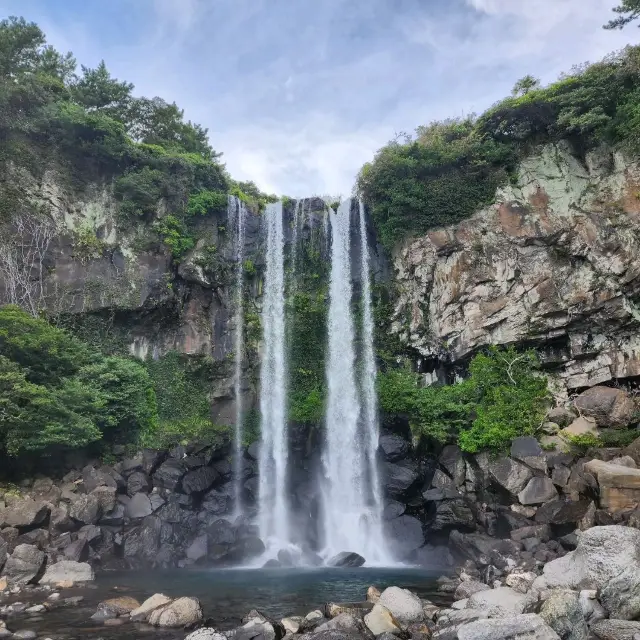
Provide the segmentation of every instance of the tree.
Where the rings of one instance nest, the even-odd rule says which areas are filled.
[[[622,4],[613,9],[614,12],[620,14],[617,18],[611,20],[603,27],[606,29],[621,29],[636,19],[640,17],[640,0],[622,0]]]
[[[110,74],[103,59],[95,70],[82,66],[82,76],[73,84],[71,89],[73,99],[88,110],[98,110],[122,122],[126,123],[132,99],[133,84],[115,79]]]
[[[516,96],[525,95],[531,91],[540,87],[540,83],[539,79],[537,79],[530,75],[527,75],[517,81],[512,90],[512,95]]]

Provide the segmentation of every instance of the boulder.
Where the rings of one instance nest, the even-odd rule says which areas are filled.
[[[530,572],[515,572],[508,575],[505,580],[506,586],[510,587],[519,593],[526,594],[530,589],[537,576],[534,572],[528,571]]]
[[[113,526],[118,527],[122,525],[124,521],[125,511],[124,505],[120,504],[116,504],[113,510],[105,514],[100,517],[99,524],[105,526]]]
[[[106,513],[112,511],[115,507],[117,499],[117,492],[116,488],[104,486],[100,486],[95,489],[90,494],[95,497],[98,502],[99,514]]]
[[[249,537],[232,544],[224,556],[223,563],[239,564],[248,562],[260,556],[265,550],[265,545],[258,537]]]
[[[390,500],[385,503],[382,515],[384,521],[391,520],[401,516],[405,513],[406,509],[406,505],[400,502],[394,500]]]
[[[515,541],[522,541],[528,538],[534,537],[539,539],[540,541],[545,542],[549,540],[551,536],[551,530],[549,525],[543,524],[541,525],[535,525],[527,526],[512,530],[510,534],[511,539]]]
[[[579,595],[579,599],[583,614],[589,626],[600,620],[607,618],[608,616],[607,612],[597,600],[597,590],[582,590]]]
[[[359,567],[365,564],[365,558],[354,552],[347,552],[345,551],[338,554],[327,560],[327,566],[336,567]]]
[[[404,624],[410,624],[414,622],[420,622],[424,620],[424,614],[422,602],[417,595],[406,589],[393,586],[384,590],[381,594],[378,604],[386,607],[396,620]]]
[[[496,484],[515,496],[519,493],[533,476],[532,471],[524,464],[510,458],[504,458],[497,460],[493,460],[489,462],[489,473],[491,478]]]
[[[574,401],[575,406],[582,415],[594,418],[599,427],[623,428],[628,426],[633,419],[636,408],[634,401],[625,390],[608,387],[596,386],[581,393]]]
[[[227,638],[224,634],[217,631],[213,628],[209,627],[204,627],[197,630],[186,636],[185,640],[227,640]]]
[[[40,584],[76,583],[81,582],[89,582],[95,580],[95,575],[91,566],[86,563],[64,560],[48,566],[43,576],[40,580]]]
[[[182,481],[182,487],[186,494],[201,493],[208,491],[213,485],[219,477],[218,472],[212,467],[204,466],[206,467],[200,467],[186,473]]]
[[[70,505],[69,514],[74,520],[83,524],[95,524],[101,516],[100,503],[98,498],[94,495],[76,495]]]
[[[206,533],[195,538],[191,544],[186,548],[185,554],[187,558],[194,561],[198,561],[206,558],[208,551],[208,538]]]
[[[461,451],[457,445],[446,445],[443,449],[438,459],[439,464],[453,480],[455,487],[461,487],[465,481],[467,470],[466,464]]]
[[[457,640],[561,640],[556,632],[547,625],[541,617],[535,614],[521,614],[498,619],[482,619],[462,625],[457,632]]]
[[[521,614],[524,610],[526,599],[524,595],[508,587],[500,587],[484,591],[480,591],[470,596],[468,600],[467,608],[478,609],[486,612],[489,617],[498,618],[503,618]]]
[[[402,629],[399,622],[394,617],[392,613],[385,607],[378,603],[374,605],[371,612],[364,617],[364,623],[374,636],[378,637],[384,633],[390,633],[394,635],[402,635]]]
[[[136,493],[127,504],[124,509],[125,515],[131,519],[140,519],[152,514],[153,510],[149,496],[145,493]]]
[[[151,478],[147,474],[141,470],[138,470],[131,473],[127,480],[127,494],[131,497],[138,493],[149,493],[152,488]]]
[[[114,598],[103,601],[99,603],[98,608],[108,609],[118,616],[129,614],[140,607],[140,603],[134,598],[127,596],[121,596],[123,597]]]
[[[546,477],[537,477],[531,478],[523,490],[519,492],[518,497],[519,502],[524,505],[534,505],[543,503],[558,497],[557,491],[551,479]]]
[[[132,620],[137,621],[146,620],[150,613],[159,607],[163,606],[170,603],[171,599],[163,594],[155,594],[146,600],[137,608],[131,611],[130,614]]]
[[[461,498],[453,500],[444,500],[438,503],[436,507],[435,518],[430,528],[436,531],[441,531],[451,527],[474,530],[476,527],[476,519],[473,511],[469,503],[465,500]]]
[[[537,439],[531,436],[524,436],[513,439],[510,451],[511,457],[521,461],[533,468],[546,471],[547,467],[547,463],[542,449]]]
[[[18,586],[26,584],[35,580],[41,572],[45,559],[45,554],[34,545],[21,544],[16,546],[12,553],[7,559],[2,572],[3,577],[7,579],[8,583],[13,586]]]
[[[550,501],[539,507],[535,515],[534,520],[540,524],[546,524],[561,525],[577,523],[585,516],[591,504],[590,500],[584,500],[572,501],[559,498]]]
[[[300,631],[302,624],[305,619],[300,616],[291,616],[282,619],[281,623],[285,630],[286,634],[296,634]]]
[[[358,617],[345,612],[339,614],[333,618],[323,623],[316,628],[315,633],[320,633],[332,630],[339,630],[349,632],[357,636],[366,634],[366,628],[362,619]]]
[[[367,601],[375,604],[379,602],[380,597],[381,593],[379,589],[373,585],[368,587],[367,594]]]
[[[628,568],[640,572],[640,561],[637,550],[640,546],[640,531],[632,528],[615,525],[594,527],[584,532],[579,536],[577,548],[562,557],[547,563],[543,570],[544,583],[550,588],[585,589],[601,589],[613,578],[621,574]]]
[[[86,539],[79,539],[64,547],[63,554],[66,559],[77,562],[85,562],[89,559],[90,549],[89,545]]]
[[[552,591],[543,604],[539,614],[542,619],[559,635],[562,640],[586,640],[588,636],[588,629],[580,601],[579,592],[561,589]]]
[[[640,562],[636,562],[635,566],[628,567],[620,574],[611,578],[600,591],[600,601],[611,618],[627,620],[633,620],[640,617]]]
[[[601,640],[636,640],[638,635],[640,635],[640,622],[611,619],[609,620],[601,620],[595,623],[591,627],[592,633]]]
[[[558,407],[549,411],[547,415],[547,420],[556,424],[562,427],[568,426],[575,418],[576,414],[572,411],[563,407]]]
[[[102,486],[111,487],[117,490],[118,486],[118,483],[111,473],[107,472],[106,468],[95,469],[92,465],[88,465],[82,469],[82,478],[85,492],[88,494],[98,487]]]
[[[198,599],[189,597],[183,597],[161,606],[153,610],[150,614],[148,620],[149,624],[164,628],[177,628],[195,624],[201,621],[203,617],[202,609]]]
[[[382,434],[379,438],[379,447],[387,461],[392,462],[406,458],[410,449],[410,443],[399,435],[390,433],[388,434]]]
[[[471,579],[462,581],[454,593],[454,599],[457,600],[467,599],[475,593],[490,589],[491,587],[479,581]]]
[[[419,478],[419,474],[416,468],[408,464],[401,465],[388,462],[383,465],[383,483],[386,493],[393,498],[397,498],[405,494]]]
[[[4,509],[0,509],[0,528],[7,527],[24,528],[37,526],[43,523],[49,514],[50,510],[50,505],[42,501],[36,501],[29,499],[25,499],[14,502],[11,506]]]
[[[587,417],[580,416],[565,428],[560,431],[562,435],[570,437],[589,435],[596,437],[600,434],[599,433],[595,419]],[[546,436],[553,438],[554,436]]]
[[[404,559],[414,551],[423,546],[425,541],[422,525],[418,519],[408,515],[403,515],[394,519],[384,523],[384,531],[388,546],[392,553],[400,560]]]
[[[153,481],[155,486],[172,491],[180,491],[182,480],[187,471],[185,466],[178,460],[170,458],[158,467],[153,474]]]
[[[623,510],[634,508],[640,503],[640,469],[605,462],[598,460],[593,460],[584,465],[584,469],[596,477],[600,488],[599,499],[600,507],[614,513]]]

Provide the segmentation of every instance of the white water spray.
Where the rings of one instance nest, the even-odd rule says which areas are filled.
[[[369,564],[389,563],[382,541],[380,492],[375,467],[375,451],[377,436],[375,398],[371,398],[372,369],[375,381],[375,366],[372,343],[370,355],[364,357],[369,359],[363,381],[364,411],[360,401],[356,379],[355,332],[351,305],[352,299],[350,240],[351,200],[347,199],[340,204],[337,213],[329,212],[332,236],[331,257],[330,300],[328,323],[328,356],[326,368],[328,395],[326,422],[326,439],[323,460],[326,482],[323,493],[323,507],[325,554],[329,556],[342,551],[353,551],[362,554]],[[370,318],[369,333],[365,339],[370,342],[373,336],[372,319]],[[368,279],[368,254],[365,265]]]
[[[244,417],[242,397],[242,369],[244,353],[244,301],[243,294],[244,272],[244,253],[246,206],[238,197],[228,196],[228,225],[233,231],[233,242],[235,265],[235,282],[234,321],[235,330],[234,345],[234,396],[235,400],[234,463],[233,473],[234,483],[234,503],[235,515],[239,516],[242,512],[243,452],[243,421]]]
[[[260,536],[269,551],[286,547],[290,541],[290,529],[289,506],[287,496],[287,468],[288,448],[286,422],[285,300],[283,211],[282,202],[266,205],[265,216],[268,227],[265,283],[262,319],[263,325],[263,351],[260,386],[261,433],[259,495],[259,522]]]

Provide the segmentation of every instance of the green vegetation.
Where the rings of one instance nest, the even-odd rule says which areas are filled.
[[[15,306],[0,307],[0,388],[0,454],[17,455],[28,451],[51,455],[60,449],[82,447],[101,440],[110,443],[131,443],[154,431],[157,417],[155,392],[145,368],[134,360],[115,356],[105,357],[66,332],[28,314]]]
[[[541,424],[545,414],[548,396],[546,377],[535,374],[539,363],[534,351],[518,353],[512,348],[502,350],[494,347],[487,352],[475,356],[470,365],[468,379],[452,385],[418,387],[418,375],[402,369],[391,369],[379,376],[378,385],[380,407],[387,419],[402,417],[408,418],[414,437],[443,444],[457,442],[463,451],[474,452],[484,450],[503,451],[514,437],[535,434]]]
[[[621,4],[612,10],[620,15],[616,18],[611,20],[605,27],[607,29],[621,29],[628,24],[640,17],[640,0],[622,0]]]
[[[567,435],[566,438],[571,446],[579,455],[584,455],[590,449],[604,446],[602,440],[595,435],[586,433],[588,434],[574,435]]]
[[[393,141],[378,151],[373,161],[363,166],[358,181],[358,191],[369,205],[382,241],[389,247],[405,237],[425,232],[436,227],[457,222],[494,201],[496,188],[507,183],[513,176],[518,160],[542,143],[568,140],[579,154],[603,142],[636,152],[640,150],[640,47],[628,47],[621,52],[609,56],[599,63],[577,67],[548,87],[541,87],[535,79],[528,75],[517,83],[511,96],[495,105],[479,117],[448,120],[417,128],[415,135]]]
[[[228,427],[213,424],[211,417],[210,392],[215,375],[215,364],[211,358],[189,356],[173,351],[157,359],[149,359],[145,365],[156,393],[158,408],[158,425],[156,429],[148,432],[143,440],[144,445],[155,448],[165,448],[191,440],[199,440],[215,444],[221,443],[228,435]]]

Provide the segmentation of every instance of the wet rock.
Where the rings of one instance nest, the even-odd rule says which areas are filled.
[[[357,567],[362,566],[366,562],[365,558],[354,552],[348,552],[344,551],[334,556],[327,561],[327,566],[336,567]]]
[[[314,629],[326,620],[322,611],[318,610],[313,610],[315,611],[310,612],[305,616],[301,625],[301,632],[306,632],[310,631]]]
[[[90,564],[64,560],[48,566],[47,567],[43,576],[40,580],[40,584],[51,584],[89,582],[95,580],[95,574]]]
[[[522,614],[496,619],[482,619],[461,626],[456,633],[459,640],[559,640],[559,636],[537,614]]]
[[[21,586],[33,581],[39,576],[45,560],[45,554],[35,546],[26,544],[22,544],[17,546],[7,559],[2,574],[11,586]]]
[[[550,500],[557,498],[557,491],[551,479],[547,477],[533,477],[527,484],[523,490],[519,492],[518,497],[519,502],[524,505],[534,505],[541,504]]]
[[[184,640],[227,640],[227,637],[223,634],[210,627],[206,627],[197,630],[188,635]]]
[[[202,609],[199,601],[195,598],[183,597],[161,606],[153,610],[149,616],[148,621],[151,625],[166,628],[174,628],[183,627],[194,624],[201,621],[203,617]]]
[[[107,609],[113,612],[118,616],[129,614],[133,611],[141,607],[140,603],[134,598],[127,596],[121,596],[123,597],[114,598],[103,601],[98,605],[98,609]]]
[[[400,436],[396,434],[389,433],[387,434],[382,434],[379,439],[379,446],[382,451],[384,456],[387,461],[392,462],[406,458],[410,449],[410,443]]]
[[[36,640],[37,636],[36,632],[32,630],[19,630],[14,632],[12,638],[16,640]]]
[[[339,615],[345,613],[358,618],[362,619],[366,613],[370,612],[373,607],[371,602],[366,601],[364,602],[336,603],[330,602],[325,605],[325,617],[330,618],[334,618]]]
[[[403,465],[387,462],[383,466],[383,484],[388,495],[393,498],[397,498],[405,494],[419,478],[419,474],[416,467],[407,461]]]
[[[335,630],[344,631],[356,635],[366,635],[367,629],[362,619],[348,613],[341,613],[333,618],[323,623],[316,628],[315,633],[322,633],[328,631]]]
[[[201,509],[208,514],[215,516],[220,516],[228,513],[231,505],[231,497],[227,494],[213,490],[206,494],[201,504]]]
[[[225,554],[224,559],[225,563],[239,564],[248,562],[260,556],[265,550],[265,545],[258,537],[249,537],[234,543]]]
[[[208,551],[208,538],[206,534],[203,534],[194,539],[192,543],[186,548],[185,554],[187,558],[194,561],[198,561],[206,558]]]
[[[406,510],[406,505],[398,501],[393,500],[389,500],[385,504],[382,515],[383,520],[391,520],[400,516],[404,514]]]
[[[599,427],[623,428],[629,425],[633,418],[636,408],[633,400],[625,390],[608,387],[596,386],[583,392],[575,399],[574,404],[581,414],[595,419]]]
[[[209,490],[219,477],[218,472],[212,467],[201,467],[188,472],[184,477],[182,481],[183,490],[188,494],[197,493],[201,493]]]
[[[224,519],[218,519],[212,523],[214,524],[209,525],[206,530],[210,544],[223,545],[230,545],[236,542],[236,533],[235,529],[231,523]]]
[[[50,508],[48,504],[44,502],[25,499],[16,502],[10,506],[4,509],[0,509],[0,528],[5,527],[11,527],[20,528],[33,527],[44,523],[50,512]]]
[[[418,519],[408,515],[404,515],[384,523],[384,532],[387,539],[389,548],[394,555],[400,559],[405,559],[413,552],[423,546],[425,541],[422,525]]]
[[[610,620],[601,620],[595,623],[591,627],[592,633],[601,640],[636,640],[637,635],[640,635],[640,622],[635,621],[617,620],[614,619]]]

